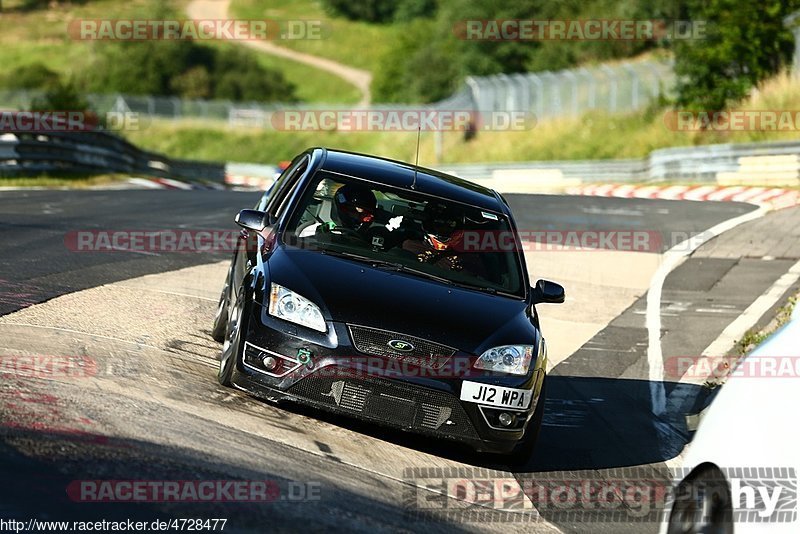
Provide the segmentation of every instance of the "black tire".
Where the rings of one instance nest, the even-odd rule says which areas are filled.
[[[521,442],[512,450],[507,459],[511,465],[518,466],[527,465],[532,457],[538,438],[541,428],[545,408],[546,392],[546,385],[547,379],[545,378],[543,382],[538,402],[532,418],[528,425],[526,432]]]
[[[229,269],[221,294],[211,333],[212,338],[218,342],[224,342],[226,335],[230,312],[230,291],[231,269]]]
[[[226,332],[220,357],[220,363],[217,377],[220,384],[227,387],[231,386],[231,381],[237,360],[242,353],[245,333],[247,329],[247,320],[249,312],[249,308],[245,295],[245,287],[243,285],[238,292],[236,299],[231,305],[231,309],[226,326]]]

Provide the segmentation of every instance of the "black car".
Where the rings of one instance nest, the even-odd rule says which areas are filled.
[[[562,286],[543,280],[530,287],[521,245],[507,201],[495,191],[439,172],[372,156],[314,147],[298,156],[253,209],[242,210],[235,219],[243,230],[226,279],[213,329],[214,338],[223,342],[218,381],[272,401],[291,401],[423,434],[463,442],[480,451],[529,456],[544,413],[546,353],[535,304],[565,300]]]

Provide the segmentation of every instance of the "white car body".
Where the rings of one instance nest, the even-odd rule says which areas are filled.
[[[737,533],[761,532],[778,533],[799,533],[800,527],[797,492],[800,469],[800,426],[797,421],[800,410],[800,308],[794,312],[793,320],[763,343],[737,366],[708,409],[691,444],[676,478],[685,477],[702,464],[710,463],[720,468],[727,481],[733,508],[733,530]],[[661,532],[669,532],[669,526],[665,522]]]

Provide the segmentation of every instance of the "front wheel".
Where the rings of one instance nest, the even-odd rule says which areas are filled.
[[[220,357],[218,375],[217,377],[220,384],[224,386],[231,386],[231,381],[236,362],[242,351],[244,337],[246,333],[246,326],[247,310],[245,294],[245,288],[243,285],[238,292],[236,299],[232,304],[228,320],[226,326],[226,333],[224,338],[222,351]]]
[[[508,458],[509,462],[513,465],[518,466],[526,465],[532,457],[542,424],[545,406],[546,394],[546,387],[547,379],[545,378],[543,382],[538,401],[532,418],[528,425],[526,432],[519,444],[513,449]]]
[[[211,334],[213,339],[218,342],[224,342],[226,335],[229,320],[230,308],[231,278],[231,269],[229,269],[220,297],[217,310],[214,321]]]

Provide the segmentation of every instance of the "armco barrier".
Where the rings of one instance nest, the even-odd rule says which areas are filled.
[[[666,148],[653,151],[647,158],[626,160],[544,161],[437,165],[439,170],[502,190],[504,185],[511,185],[513,189],[523,193],[531,188],[556,190],[582,183],[685,182],[720,185],[800,186],[800,141],[712,145]],[[104,131],[35,133],[7,131],[0,134],[0,176],[24,176],[65,173],[81,174],[120,173],[150,177],[212,182],[223,184],[264,188],[274,177],[275,167],[261,165],[228,163],[220,163],[179,160],[139,149],[119,136]]]
[[[653,151],[648,157],[638,160],[542,161],[437,165],[437,169],[470,180],[491,184],[511,176],[518,183],[527,178],[531,186],[544,185],[548,187],[574,185],[576,181],[581,183],[680,182],[703,183],[725,185],[800,186],[800,141],[785,142],[709,145],[667,148]]]
[[[91,174],[120,173],[133,175],[187,180],[208,181],[223,184],[225,176],[225,163],[200,162],[172,159],[163,155],[142,150],[116,135],[104,131],[81,132],[31,132],[5,131],[0,137],[0,176],[34,176],[44,174]]]

